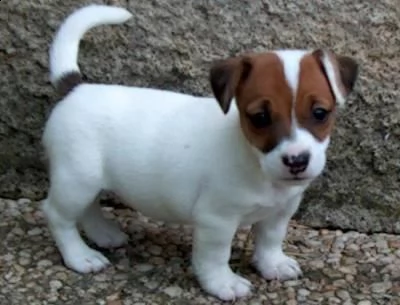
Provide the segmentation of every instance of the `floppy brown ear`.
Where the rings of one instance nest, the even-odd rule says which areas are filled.
[[[235,95],[238,86],[240,82],[244,80],[248,75],[251,69],[251,63],[249,59],[240,57],[232,58],[218,62],[211,68],[209,76],[212,89],[213,93],[225,115],[228,112],[231,104],[231,102]]]
[[[350,57],[337,55],[330,51],[324,50],[317,50],[313,52],[313,54],[319,62],[323,71],[325,75],[328,80],[337,103],[340,106],[344,105],[345,101],[349,94],[353,91],[358,75],[359,67],[357,63],[354,59]]]

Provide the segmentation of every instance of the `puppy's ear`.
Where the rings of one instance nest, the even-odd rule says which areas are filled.
[[[353,90],[356,80],[357,80],[359,67],[356,61],[352,58],[345,56],[337,55],[330,51],[324,50],[314,50],[313,54],[319,63],[324,74],[328,81],[337,103],[340,106],[344,105],[345,101],[348,96]]]
[[[209,76],[212,89],[213,93],[219,104],[225,115],[229,110],[231,102],[235,95],[238,87],[248,76],[251,70],[252,66],[250,58],[237,57],[221,61],[215,64],[210,70]]]

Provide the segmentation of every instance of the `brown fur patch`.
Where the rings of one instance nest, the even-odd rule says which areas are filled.
[[[77,86],[82,83],[82,77],[80,73],[78,72],[72,71],[74,72],[69,72],[64,75],[57,81],[56,85],[56,89],[60,95],[64,96],[66,95],[70,92]]]
[[[342,83],[346,91],[346,95],[348,95],[353,89],[358,76],[359,69],[358,67],[358,63],[353,59],[349,57],[345,56],[336,56],[336,60],[338,65],[338,70],[340,77]]]
[[[244,60],[252,67],[245,81],[239,84],[236,91],[237,104],[239,109],[241,126],[245,135],[251,144],[266,153],[272,150],[281,140],[281,139],[290,135],[291,125],[291,114],[293,95],[285,77],[283,64],[277,55],[273,53],[266,53],[247,56]],[[266,128],[255,128],[248,115],[253,115],[265,108],[270,116],[271,123]]]
[[[303,57],[300,62],[298,87],[295,96],[286,79],[284,71],[284,64],[276,53],[251,54],[221,61],[210,70],[210,80],[214,94],[224,113],[228,112],[232,98],[236,97],[240,118],[240,124],[245,136],[253,146],[266,153],[274,149],[284,137],[290,137],[293,105],[296,118],[300,127],[307,129],[316,139],[323,141],[331,132],[334,125],[336,110],[336,101],[324,67],[321,62],[322,51],[318,50]],[[343,90],[349,92],[354,84],[357,67],[353,60],[342,57],[335,57],[334,65]],[[268,114],[268,124],[256,127],[254,123],[254,115],[261,114]],[[329,113],[324,120],[317,120],[312,112],[317,108],[324,110]],[[341,66],[344,62],[348,67]]]
[[[316,56],[312,54],[305,56],[300,63],[300,68],[298,88],[295,105],[295,114],[299,125],[307,130],[315,136],[318,140],[322,141],[330,134],[334,124],[334,118],[336,110],[336,102],[328,80]],[[326,120],[322,122],[316,120],[313,116],[313,109],[321,108],[330,112]]]

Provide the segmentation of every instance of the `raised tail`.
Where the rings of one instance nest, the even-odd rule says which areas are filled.
[[[78,54],[80,41],[86,32],[92,28],[100,25],[111,24],[120,24],[126,22],[133,15],[124,8],[101,5],[90,5],[77,10],[67,17],[57,32],[50,48],[50,81],[62,94],[66,94],[76,86],[82,82],[80,71],[78,64]]]

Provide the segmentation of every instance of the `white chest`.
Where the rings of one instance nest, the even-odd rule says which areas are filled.
[[[262,220],[266,220],[270,219],[272,221],[285,217],[291,217],[298,207],[304,189],[295,187],[294,188],[282,189],[268,188],[264,194],[260,196],[254,196],[250,202],[249,200],[249,208],[242,218],[242,225],[250,225]]]

